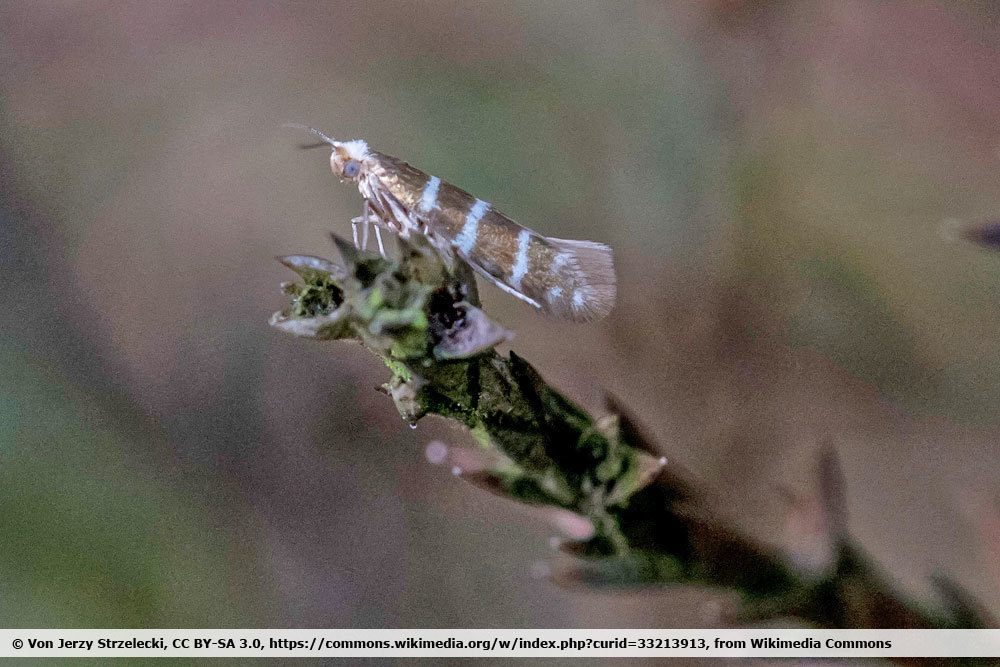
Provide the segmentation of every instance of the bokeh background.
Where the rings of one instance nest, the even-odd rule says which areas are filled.
[[[328,231],[346,234],[361,205],[357,192],[331,178],[324,151],[300,152],[287,120],[314,124],[341,138],[360,138],[494,202],[514,218],[549,235],[606,241],[615,247],[620,283],[618,309],[603,323],[576,326],[546,319],[491,287],[482,288],[491,315],[518,332],[512,347],[586,407],[600,411],[605,390],[614,393],[643,420],[673,462],[682,463],[717,498],[718,512],[806,564],[824,558],[809,512],[816,449],[828,441],[839,450],[847,473],[852,532],[907,592],[932,601],[931,573],[951,576],[996,613],[1000,608],[1000,257],[954,239],[947,231],[1000,213],[1000,12],[993,3],[771,2],[472,2],[244,3],[7,0],[0,5],[0,617],[4,626],[655,627],[719,625],[727,594],[687,589],[626,594],[562,588],[539,578],[554,528],[536,515],[465,486],[424,459],[428,441],[468,444],[466,433],[430,419],[410,431],[375,387],[387,372],[360,347],[295,340],[268,329],[268,314],[284,305],[277,285],[291,276],[272,256],[296,252],[329,254]]]

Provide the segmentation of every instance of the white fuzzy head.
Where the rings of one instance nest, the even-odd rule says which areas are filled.
[[[322,141],[317,144],[302,145],[302,148],[311,148],[328,145],[332,148],[330,163],[333,172],[338,178],[357,182],[366,173],[371,157],[367,143],[363,140],[337,141],[316,128],[294,123],[288,123],[284,126],[308,131]]]
[[[340,178],[346,180],[357,181],[364,173],[370,153],[366,142],[360,139],[346,142],[332,142],[332,151],[330,160],[331,170]]]

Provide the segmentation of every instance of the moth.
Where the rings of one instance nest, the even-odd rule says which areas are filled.
[[[333,174],[343,181],[354,182],[363,198],[363,214],[352,220],[355,246],[366,247],[369,225],[373,225],[380,252],[385,254],[381,231],[386,230],[406,239],[415,234],[424,235],[447,261],[457,256],[498,287],[548,314],[578,322],[590,321],[606,316],[613,307],[616,296],[616,283],[611,248],[601,243],[547,237],[516,223],[489,203],[435,176],[431,176],[399,159],[373,150],[363,140],[337,141],[316,128],[294,125],[315,135],[321,142],[304,147],[331,146],[330,164]],[[362,233],[360,245],[358,238],[359,225]]]

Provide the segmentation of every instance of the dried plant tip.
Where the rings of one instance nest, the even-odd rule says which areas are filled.
[[[829,574],[832,566],[836,563],[836,555],[834,549],[834,538],[830,533],[825,510],[817,494],[806,495],[796,493],[788,488],[778,487],[775,491],[788,506],[788,511],[784,522],[783,541],[786,546],[788,560],[801,572],[815,578]]]
[[[827,441],[822,446],[820,450],[817,464],[821,503],[823,509],[825,524],[831,539],[835,544],[839,544],[847,540],[847,526],[848,522],[847,511],[846,484],[835,447]]]
[[[341,310],[336,310],[328,315],[322,315],[314,317],[292,317],[284,312],[275,312],[270,319],[270,326],[282,331],[296,336],[321,340],[331,340],[345,338],[349,333],[349,327],[343,318]]]
[[[997,620],[966,590],[953,580],[943,575],[933,573],[930,578],[937,592],[944,602],[946,608],[956,627],[968,629],[985,629],[998,627]]]
[[[490,320],[483,311],[467,303],[457,304],[463,315],[451,328],[444,332],[439,343],[433,349],[434,358],[441,360],[455,360],[473,357],[489,351],[496,346],[513,338],[513,333]]]
[[[550,544],[554,549],[558,549],[561,553],[580,558],[591,556],[591,549],[589,543],[585,541],[573,541],[556,537],[550,538]]]
[[[545,508],[539,510],[549,523],[569,539],[577,541],[587,541],[594,537],[596,530],[592,521],[581,515],[571,511],[559,508]]]
[[[464,447],[446,447],[446,460],[442,461],[469,473],[494,470],[501,464],[501,458],[489,450]]]
[[[306,278],[310,272],[319,272],[328,274],[337,279],[342,279],[347,276],[344,268],[328,260],[320,257],[308,255],[287,255],[275,258],[285,266]]]
[[[654,457],[637,450],[634,456],[633,470],[627,477],[619,478],[607,500],[607,505],[612,506],[621,503],[637,492],[647,487],[659,478],[667,464],[667,457]]]
[[[605,401],[608,411],[618,416],[618,425],[621,436],[627,444],[654,456],[660,456],[660,449],[654,441],[642,427],[634,416],[617,397],[610,393],[606,393]]]
[[[355,265],[361,257],[361,254],[351,241],[346,240],[335,233],[330,232],[330,236],[334,245],[341,257],[347,265]]]
[[[976,225],[966,227],[960,231],[961,237],[988,249],[996,251],[1000,250],[1000,220],[992,220],[987,222]]]
[[[459,465],[452,467],[452,474],[457,477],[475,486],[492,494],[505,498],[509,496],[503,480],[500,476],[493,472],[485,470],[468,470]]]
[[[609,441],[617,441],[620,437],[619,419],[618,415],[610,414],[597,418],[594,423],[595,429]]]

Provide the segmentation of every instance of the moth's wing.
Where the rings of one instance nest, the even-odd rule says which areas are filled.
[[[558,265],[552,269],[559,287],[546,291],[546,312],[577,321],[590,321],[603,318],[612,310],[616,300],[617,290],[612,251],[609,246],[597,242],[551,238],[546,238],[546,242],[555,248]]]

